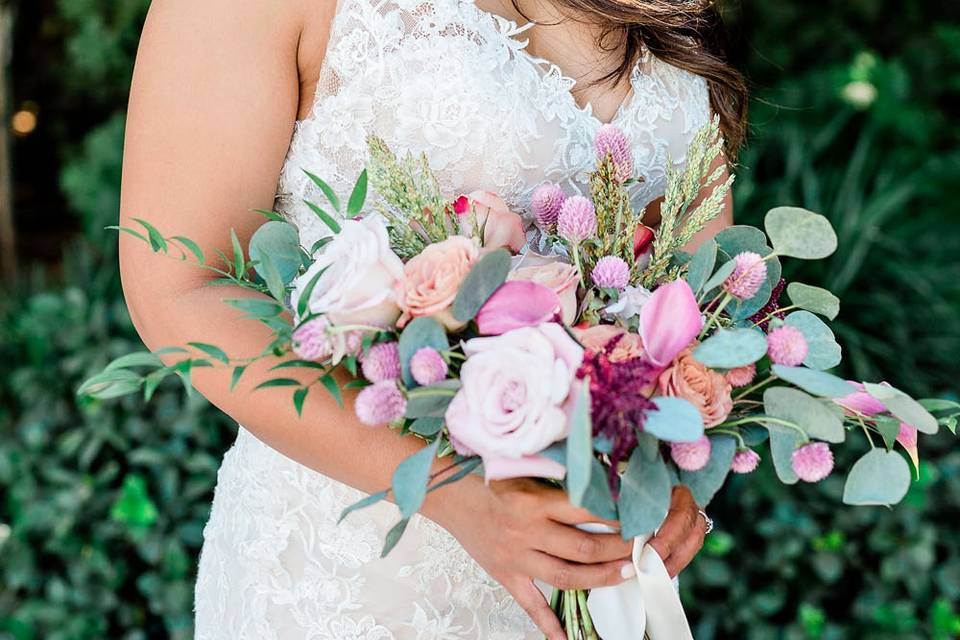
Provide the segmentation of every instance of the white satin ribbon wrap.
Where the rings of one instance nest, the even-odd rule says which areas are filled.
[[[617,586],[594,589],[589,594],[588,605],[594,626],[602,640],[638,640],[644,638],[644,633],[651,640],[694,640],[680,599],[676,584],[670,577],[660,557],[653,547],[648,544],[649,536],[635,538],[632,556],[636,577]],[[596,533],[612,533],[616,530],[601,524],[587,524],[579,527],[584,530]]]

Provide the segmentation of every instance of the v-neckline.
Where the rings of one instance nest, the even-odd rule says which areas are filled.
[[[572,110],[591,121],[598,128],[604,125],[615,125],[624,117],[625,113],[633,104],[636,90],[635,77],[640,68],[642,56],[634,64],[630,73],[630,88],[608,122],[598,117],[593,113],[593,105],[589,101],[581,106],[572,92],[578,81],[574,78],[566,75],[558,65],[548,59],[531,54],[527,48],[530,40],[521,40],[515,37],[537,25],[533,20],[522,26],[514,20],[480,7],[475,0],[456,0],[464,4],[469,4],[478,15],[478,19],[487,19],[493,26],[497,34],[515,55],[517,60],[521,60],[530,65],[537,73],[541,83],[547,83],[549,78],[554,77],[560,84],[564,99]]]

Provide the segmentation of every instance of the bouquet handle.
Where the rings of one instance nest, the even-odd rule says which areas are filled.
[[[617,586],[595,589],[590,592],[587,602],[595,629],[602,640],[634,640],[645,637],[649,640],[693,640],[692,633],[680,599],[676,584],[670,577],[661,558],[653,547],[648,544],[649,536],[635,538],[632,557],[637,577]],[[580,527],[591,532],[612,532],[609,527],[597,523]]]

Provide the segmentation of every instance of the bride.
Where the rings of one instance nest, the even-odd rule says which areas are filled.
[[[714,113],[719,114],[730,156],[744,134],[744,85],[716,48],[717,19],[705,0],[338,0],[154,0],[141,43],[130,102],[123,171],[122,218],[144,217],[171,234],[190,235],[207,251],[229,251],[231,227],[244,244],[263,219],[250,210],[273,207],[297,223],[304,247],[311,247],[324,230],[302,200],[323,201],[303,170],[319,175],[345,194],[365,162],[365,136],[378,134],[399,152],[427,153],[446,193],[456,194],[482,189],[497,191],[516,210],[529,213],[531,191],[546,180],[580,191],[593,160],[591,141],[603,123],[615,123],[630,139],[642,182],[633,187],[634,204],[655,224],[669,163],[683,163],[685,146]],[[352,411],[317,393],[300,420],[283,389],[229,391],[229,372],[197,371],[193,383],[206,397],[244,426],[223,463],[200,562],[196,596],[196,638],[221,640],[269,639],[566,638],[534,580],[565,588],[594,588],[631,579],[630,546],[616,535],[583,533],[574,525],[598,519],[570,505],[561,492],[528,480],[485,483],[475,476],[432,494],[398,546],[385,560],[378,557],[383,536],[396,519],[395,507],[384,502],[337,523],[339,511],[365,494],[389,486],[392,469],[418,447],[418,440],[359,425]],[[257,355],[266,343],[269,331],[240,317],[221,300],[255,293],[209,285],[204,271],[155,256],[144,245],[121,238],[121,268],[127,300],[136,326],[150,349],[198,340],[224,346],[236,358]],[[676,487],[669,517],[652,543],[675,576],[701,547],[707,520],[684,487]],[[271,363],[265,363],[244,380],[261,381]],[[731,219],[729,207],[708,234]]]

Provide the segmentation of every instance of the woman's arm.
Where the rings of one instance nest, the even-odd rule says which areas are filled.
[[[167,234],[189,235],[210,256],[218,249],[229,252],[229,229],[234,228],[244,246],[262,219],[250,210],[270,207],[298,112],[300,79],[298,43],[302,42],[304,18],[328,26],[335,1],[308,2],[263,0],[153,0],[142,40],[133,81],[126,133],[121,204],[121,224],[130,225],[134,217],[147,219]],[[492,576],[500,581],[552,639],[566,637],[530,577],[568,588],[586,588],[619,583],[631,547],[616,535],[585,534],[569,525],[597,519],[570,505],[561,491],[523,480],[486,486],[480,478],[472,477],[431,494],[422,511],[449,530]],[[297,416],[287,390],[251,390],[277,361],[265,360],[250,368],[237,390],[231,394],[229,370],[197,369],[192,381],[203,395],[269,445],[302,464],[368,493],[386,488],[397,465],[422,445],[418,439],[360,425],[350,408],[342,409],[326,394],[311,394],[304,408],[304,420]],[[153,253],[145,245],[121,234],[121,270],[126,298],[136,327],[151,350],[196,341],[219,344],[234,358],[257,356],[270,338],[269,331],[222,302],[226,298],[259,295],[245,290],[211,286],[204,270]],[[354,397],[345,393],[348,408]]]

